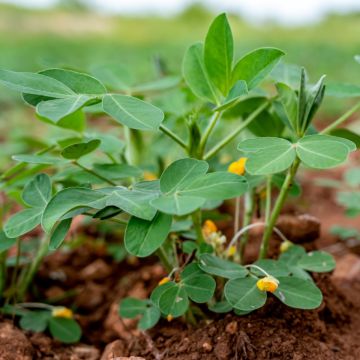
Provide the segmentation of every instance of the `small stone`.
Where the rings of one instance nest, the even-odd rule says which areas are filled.
[[[81,359],[92,360],[98,360],[100,356],[100,353],[98,349],[92,346],[84,345],[79,345],[72,348],[73,353]]]
[[[203,350],[207,352],[211,352],[213,348],[213,346],[208,342],[204,342],[202,345]]]
[[[111,273],[111,267],[107,264],[106,264],[104,260],[100,259],[97,259],[81,270],[80,275],[81,278],[85,280],[100,280],[104,279],[110,275]]]
[[[347,281],[351,281],[360,278],[360,257],[354,254],[350,253],[345,255],[338,259],[336,263],[336,267],[332,276],[333,280]]]
[[[32,360],[34,355],[34,349],[29,341],[25,335],[19,329],[15,328],[12,324],[8,323],[2,323],[0,326],[0,360]]]
[[[126,347],[123,341],[119,340],[116,340],[107,345],[102,355],[101,360],[105,360],[124,359],[129,359],[128,357],[124,357],[125,354],[126,356]]]
[[[238,326],[237,322],[235,321],[233,321],[228,324],[227,324],[226,328],[226,332],[232,335],[233,335],[237,332]]]

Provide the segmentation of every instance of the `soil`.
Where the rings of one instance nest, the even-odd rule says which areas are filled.
[[[271,296],[265,307],[243,318],[232,314],[211,316],[206,320],[200,321],[197,327],[190,326],[178,319],[170,322],[163,320],[153,329],[145,333],[136,330],[136,320],[121,320],[118,315],[118,301],[127,296],[145,298],[165,274],[161,266],[153,259],[137,261],[130,257],[126,262],[118,263],[106,253],[105,247],[94,242],[89,234],[87,242],[77,249],[67,252],[57,252],[47,257],[35,280],[30,300],[51,301],[75,308],[76,317],[83,329],[81,344],[64,345],[52,339],[48,335],[20,331],[8,318],[0,322],[0,360],[56,359],[61,360],[117,360],[133,356],[131,359],[193,360],[202,359],[210,360],[243,359],[255,360],[276,359],[282,360],[323,359],[355,360],[360,358],[360,254],[355,246],[350,248],[329,233],[330,225],[344,224],[343,210],[335,204],[333,191],[314,186],[314,179],[320,174],[307,172],[303,177],[304,194],[288,206],[278,225],[292,241],[300,243],[309,249],[326,248],[333,252],[339,265],[333,274],[315,275],[315,281],[323,291],[324,301],[320,308],[312,311],[301,311],[288,308]],[[252,232],[247,257],[250,261],[255,257],[261,234],[260,229]],[[270,254],[275,255],[280,240],[275,237],[271,240]],[[231,223],[219,223],[225,233],[231,236]],[[360,224],[354,220],[349,225],[360,229]],[[339,173],[329,174],[338,178]]]

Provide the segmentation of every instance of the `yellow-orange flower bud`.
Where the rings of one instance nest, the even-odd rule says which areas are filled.
[[[148,171],[145,171],[144,174],[144,180],[148,181],[157,180],[157,176],[153,173]]]
[[[257,283],[257,288],[261,291],[267,291],[272,293],[275,292],[279,285],[279,281],[275,278],[271,276],[267,276],[263,278],[258,280]]]
[[[245,167],[247,159],[246,157],[243,157],[233,162],[228,166],[228,172],[233,173],[239,175],[243,175],[245,172]]]
[[[159,281],[158,285],[160,286],[165,284],[169,282],[170,281],[172,280],[168,277],[165,277]]]
[[[237,246],[233,245],[229,248],[228,252],[228,256],[234,256],[236,253],[236,247]]]
[[[215,223],[211,220],[206,220],[203,225],[202,228],[203,235],[204,237],[208,237],[213,233],[217,232],[218,229]]]
[[[168,322],[171,322],[173,319],[173,317],[170,313],[169,316],[168,314],[166,318]]]
[[[71,309],[64,307],[57,307],[52,310],[52,317],[58,317],[72,319],[73,317],[73,313]]]
[[[287,240],[283,242],[282,242],[280,246],[280,253],[284,253],[285,252],[293,245],[293,243]]]

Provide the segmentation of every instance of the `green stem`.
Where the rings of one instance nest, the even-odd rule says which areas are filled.
[[[329,133],[340,125],[345,121],[354,113],[360,109],[360,102],[359,102],[340,117],[331,124],[319,133],[322,134],[327,134]]]
[[[204,160],[208,160],[209,159],[215,155],[224,147],[240,134],[250,123],[256,119],[258,115],[262,112],[269,106],[269,102],[266,102],[258,108],[245,119],[235,130],[220,142],[207,152],[203,158]]]
[[[192,213],[192,218],[195,231],[196,231],[198,245],[204,243],[204,240],[202,232],[202,214],[200,209],[199,209]]]
[[[253,190],[252,189],[250,194],[249,192],[245,194],[245,207],[243,223],[243,228],[245,228],[251,224],[252,219],[255,207],[255,191]],[[249,233],[245,232],[241,238],[239,247],[240,261],[241,262],[243,262],[244,258],[245,247],[246,247],[249,237]]]
[[[125,153],[128,165],[137,165],[141,162],[142,158],[142,154],[144,147],[143,139],[142,135],[140,131],[135,129],[131,129],[125,126],[124,129],[124,133],[126,141],[126,148]]]
[[[177,143],[183,148],[186,149],[188,148],[187,144],[171,130],[165,126],[164,125],[160,125],[159,129],[165,134],[172,139]]]
[[[76,161],[74,161],[73,164],[77,166],[83,170],[96,177],[109,184],[113,186],[117,186],[117,184],[110,180],[99,174],[95,171],[82,165]]]
[[[157,251],[156,253],[165,269],[169,274],[172,271],[173,267],[163,246],[161,246]]]
[[[269,221],[271,210],[271,184],[272,178],[270,174],[267,178],[266,187],[266,193],[265,212],[265,219],[266,225]]]
[[[6,274],[7,276],[6,269],[6,265],[7,251],[4,251],[0,253],[0,300],[3,296],[3,292],[6,286]]]
[[[269,243],[269,241],[273,231],[273,229],[280,214],[282,208],[286,199],[287,195],[297,171],[300,164],[299,158],[296,158],[293,164],[289,170],[276,201],[271,215],[266,223],[266,225],[259,254],[259,259],[265,258],[267,254]]]
[[[234,223],[234,234],[236,234],[239,230],[240,226],[239,222],[240,216],[240,207],[241,197],[236,197],[235,202],[235,206]]]
[[[222,113],[221,111],[216,111],[218,112],[215,112],[207,128],[206,129],[204,134],[200,141],[199,150],[200,154],[203,154],[204,151],[209,137],[214,128],[221,117]]]
[[[23,300],[28,289],[35,275],[39,268],[42,261],[46,255],[48,251],[49,247],[49,237],[44,235],[42,239],[36,255],[31,264],[24,277],[18,287],[18,300]]]

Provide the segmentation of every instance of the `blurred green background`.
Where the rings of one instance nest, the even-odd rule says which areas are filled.
[[[180,74],[182,56],[187,46],[194,42],[203,39],[214,14],[204,7],[195,4],[174,17],[146,16],[133,17],[117,15],[112,16],[95,13],[75,1],[68,0],[53,8],[45,10],[26,9],[10,5],[0,4],[0,68],[25,71],[36,71],[44,68],[65,66],[82,71],[88,71],[94,64],[117,63],[128,67],[137,78],[144,82],[156,78],[156,63],[160,58],[170,74]],[[360,84],[360,65],[354,61],[354,55],[360,54],[360,13],[347,15],[331,15],[319,23],[298,27],[284,27],[270,22],[254,25],[249,23],[237,15],[229,14],[235,38],[237,57],[257,47],[266,46],[278,47],[286,52],[286,62],[305,66],[312,80],[316,80],[323,74],[327,74],[329,83],[338,81]],[[0,143],[2,147],[0,158],[0,170],[5,168],[11,154],[23,151],[28,148],[32,135],[46,136],[49,127],[36,119],[32,110],[24,106],[19,95],[0,86]],[[330,99],[324,103],[323,117],[335,117],[344,109],[350,105],[352,101]]]

